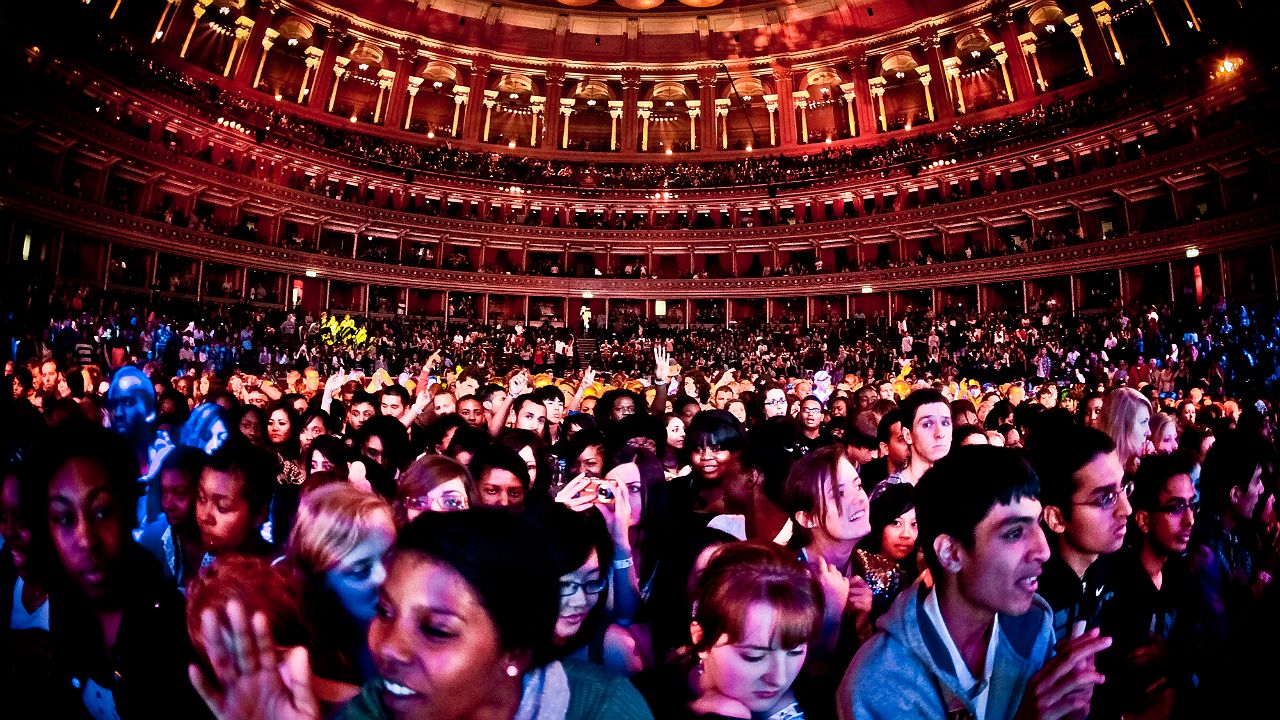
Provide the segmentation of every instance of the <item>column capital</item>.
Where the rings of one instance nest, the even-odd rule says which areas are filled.
[[[350,58],[340,56],[335,58],[333,70],[335,74],[340,77],[347,73],[347,67],[350,62]]]
[[[1100,25],[1110,25],[1113,19],[1111,12],[1111,8],[1108,2],[1103,1],[1090,5],[1091,9]]]
[[[273,45],[275,40],[279,37],[279,32],[272,28],[266,28],[262,42],[262,47],[266,50],[270,50]]]
[[[304,51],[304,61],[306,66],[314,70],[319,67],[322,61],[323,53],[323,49],[313,46],[309,46]]]

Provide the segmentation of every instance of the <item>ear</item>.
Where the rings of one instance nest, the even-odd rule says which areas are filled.
[[[1043,522],[1049,530],[1055,534],[1063,534],[1066,529],[1066,522],[1062,510],[1059,506],[1051,505],[1045,505],[1043,508]]]
[[[799,511],[794,514],[793,521],[799,526],[808,529],[812,529],[818,526],[818,520],[815,515],[804,511]]]
[[[908,446],[912,446],[913,444],[912,434],[910,429],[904,427],[901,431],[903,440]]]
[[[1230,501],[1234,504],[1239,502],[1242,494],[1240,488],[1236,486],[1232,486],[1229,492],[1229,497]]]
[[[497,671],[504,676],[508,675],[506,671],[508,667],[514,666],[518,671],[515,677],[519,678],[529,669],[532,663],[532,654],[528,651],[511,651],[500,656],[500,661],[497,665]]]
[[[1140,531],[1144,534],[1149,533],[1150,523],[1150,513],[1145,510],[1140,510],[1135,512],[1134,519]]]
[[[949,574],[957,574],[963,569],[964,561],[964,553],[959,543],[953,538],[946,534],[941,534],[933,541],[933,548],[944,570]]]

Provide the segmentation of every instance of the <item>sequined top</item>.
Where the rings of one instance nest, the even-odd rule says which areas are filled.
[[[886,611],[902,588],[902,576],[898,564],[890,558],[858,548],[855,552],[856,561],[858,565],[857,572],[865,581],[873,593],[872,610],[873,621]]]

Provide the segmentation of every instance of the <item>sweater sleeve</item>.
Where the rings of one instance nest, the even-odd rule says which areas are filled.
[[[641,695],[628,680],[592,664],[573,661],[562,661],[570,684],[570,701],[564,720],[653,720],[652,712]]]

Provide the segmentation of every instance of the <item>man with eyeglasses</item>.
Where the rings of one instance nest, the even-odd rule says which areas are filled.
[[[808,395],[801,400],[794,448],[798,457],[834,442],[833,438],[822,430],[824,416],[822,402],[814,395]]]
[[[1099,670],[1108,680],[1096,691],[1092,708],[1095,717],[1141,716],[1146,717],[1168,716],[1182,694],[1193,686],[1191,656],[1195,623],[1192,606],[1194,587],[1186,554],[1200,503],[1190,476],[1191,460],[1178,455],[1152,455],[1145,458],[1134,479],[1134,490],[1131,499],[1136,527],[1142,538],[1139,544],[1118,554],[1114,563],[1113,599],[1102,607],[1100,619],[1102,634],[1113,638],[1113,648],[1099,658]]]
[[[1100,608],[1111,597],[1109,563],[1099,559],[1117,552],[1123,545],[1129,516],[1133,513],[1128,499],[1133,485],[1127,482],[1114,442],[1105,433],[1073,425],[1034,439],[1028,455],[1041,481],[1041,497],[1044,508],[1042,521],[1049,535],[1052,554],[1040,579],[1040,593],[1054,610],[1054,628],[1057,637],[1064,638],[1098,625]]]

